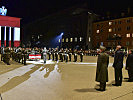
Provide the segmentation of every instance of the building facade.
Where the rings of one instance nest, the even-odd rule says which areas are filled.
[[[0,47],[18,47],[20,44],[20,18],[5,16],[1,16],[0,14]]]
[[[105,21],[101,21],[93,23],[93,44],[94,48],[98,48],[100,45],[104,45],[105,46],[109,49],[113,49],[114,48],[118,45],[121,45],[124,49],[133,48],[133,17],[124,17],[126,18],[121,18],[110,20]]]
[[[25,43],[29,43],[28,45],[32,44],[31,45],[32,47],[37,46],[44,47],[42,46],[51,47],[76,48],[83,48],[85,49],[92,48],[92,41],[91,43],[92,37],[92,26],[93,21],[95,21],[98,16],[90,11],[86,5],[79,5],[77,6],[71,7],[62,11],[58,12],[40,19],[33,22],[25,26],[24,31],[25,36],[23,37],[28,41],[25,41]],[[27,37],[26,34],[29,34]],[[63,35],[60,34],[63,33]]]

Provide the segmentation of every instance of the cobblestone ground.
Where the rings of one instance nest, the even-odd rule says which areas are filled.
[[[11,61],[12,65],[6,65],[2,62],[0,62],[0,68],[1,72],[0,77],[0,88],[1,98],[4,100],[126,100],[132,100],[133,96],[133,83],[131,82],[127,82],[127,79],[124,79],[128,77],[127,71],[123,68],[123,79],[123,83],[121,87],[116,87],[112,86],[112,83],[114,83],[114,70],[112,67],[113,59],[114,58],[110,57],[109,73],[109,81],[107,84],[107,90],[104,92],[99,92],[94,89],[98,87],[99,83],[95,82],[96,63],[97,57],[93,57],[85,56],[84,58],[84,62],[79,62],[79,58],[77,63],[71,62],[66,63],[64,62],[55,62],[49,61],[46,65],[42,64],[37,64],[39,65],[33,64],[29,64],[25,66],[22,65]],[[13,68],[15,69],[9,70],[7,69]]]

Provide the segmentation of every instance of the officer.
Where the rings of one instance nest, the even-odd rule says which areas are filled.
[[[83,54],[84,56],[82,48],[79,53],[80,56],[80,60],[82,63],[83,59]]]
[[[68,52],[69,56],[69,61],[71,61],[72,53],[71,47]]]
[[[77,62],[77,50],[75,48],[74,53],[74,62]]]

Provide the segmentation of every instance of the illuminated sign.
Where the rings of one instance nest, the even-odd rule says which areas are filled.
[[[5,6],[2,6],[2,8],[0,8],[0,15],[6,16],[7,12],[7,8],[6,10]]]

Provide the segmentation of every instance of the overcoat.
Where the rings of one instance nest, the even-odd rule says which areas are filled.
[[[108,69],[109,59],[109,55],[106,53],[103,52],[98,55],[97,63],[96,76],[96,81],[99,82],[108,82]]]

